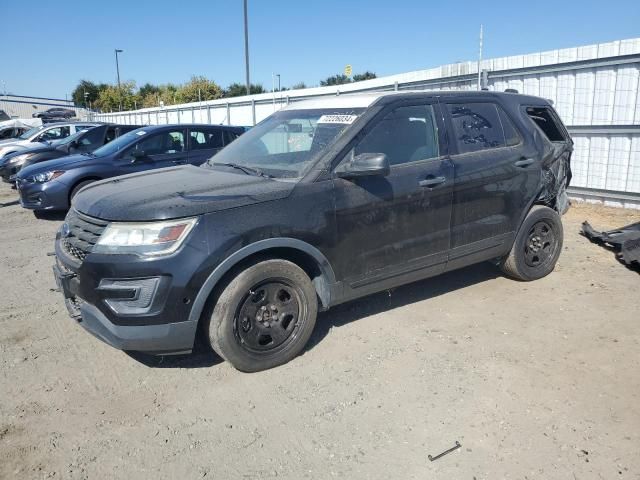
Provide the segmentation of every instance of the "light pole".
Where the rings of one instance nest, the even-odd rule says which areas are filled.
[[[116,68],[117,72],[117,76],[118,90],[119,98],[120,112],[122,109],[122,96],[120,80],[119,68],[118,53],[122,53],[124,51],[120,49],[115,49]]]
[[[249,56],[248,21],[247,4],[247,0],[244,0],[243,5],[244,3],[244,26],[245,48],[245,58],[246,80],[246,94],[250,96],[250,84],[249,61]]]
[[[276,74],[276,75],[278,79],[278,92],[280,92],[281,88],[281,76],[280,74]]]

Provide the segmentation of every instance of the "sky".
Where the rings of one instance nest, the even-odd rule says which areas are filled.
[[[569,0],[503,1],[351,0],[248,0],[251,81],[271,90],[273,73],[280,74],[283,87],[304,81],[308,86],[318,85],[320,80],[343,71],[346,64],[352,65],[354,73],[372,71],[381,76],[429,68],[444,64],[477,59],[479,25],[484,24],[484,57],[489,58],[640,37],[640,4],[638,0],[600,2]],[[3,49],[0,59],[0,90],[19,95],[66,98],[81,79],[111,83],[116,83],[115,48],[125,50],[120,56],[121,80],[134,80],[139,86],[145,83],[184,83],[193,75],[204,75],[224,87],[233,82],[245,83],[242,0],[122,1],[86,1],[66,0],[59,2],[0,0],[0,43],[14,46]]]

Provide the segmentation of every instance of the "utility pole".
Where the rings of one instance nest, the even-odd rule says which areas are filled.
[[[278,79],[278,92],[282,91],[281,90],[281,76],[280,74],[276,74],[276,75]]]
[[[115,49],[115,57],[116,61],[117,77],[118,91],[120,111],[122,111],[122,95],[120,79],[119,67],[118,54],[123,52],[123,50],[119,49]]]
[[[243,0],[244,8],[244,22],[245,56],[246,82],[246,94],[250,96],[250,82],[249,59],[249,50],[248,23],[247,0]]]
[[[480,26],[479,45],[478,69],[477,89],[480,90],[482,89],[481,82],[481,65],[482,61],[483,45],[483,25],[481,24]]]

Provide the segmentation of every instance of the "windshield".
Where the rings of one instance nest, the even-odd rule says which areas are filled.
[[[45,127],[43,126],[37,126],[39,127],[35,127],[28,130],[18,137],[18,138],[23,140],[27,140],[40,131]]]
[[[142,129],[136,129],[125,134],[97,149],[93,153],[94,155],[99,156],[105,156],[114,154],[123,149],[127,147],[140,138],[140,136],[144,135],[148,132]]]
[[[334,109],[285,110],[276,113],[248,131],[208,161],[205,165],[210,168],[221,168],[225,165],[233,164],[236,168],[243,167],[247,170],[257,171],[276,178],[299,178],[310,168],[316,158],[365,110],[361,108]]]

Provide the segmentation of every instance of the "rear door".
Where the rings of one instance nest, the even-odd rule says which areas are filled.
[[[224,129],[213,126],[211,127],[204,126],[200,127],[193,127],[189,129],[189,157],[188,162],[193,165],[200,165],[205,162],[224,147]]]
[[[449,126],[455,177],[451,226],[451,251],[448,269],[501,255],[511,245],[523,213],[537,192],[540,178],[540,160],[533,149],[527,150],[521,132],[515,127],[516,123],[499,103],[482,99],[456,100],[444,100]]]
[[[414,275],[418,278],[444,271],[448,253],[453,179],[453,168],[446,153],[440,112],[437,102],[426,99],[422,101],[405,102],[388,107],[377,115],[358,137],[353,147],[341,162],[348,161],[352,156],[364,153],[385,153],[390,163],[390,174],[386,176],[368,176],[351,179],[334,178],[338,260],[334,268],[338,278],[345,279],[348,286],[358,294],[389,287]]]

